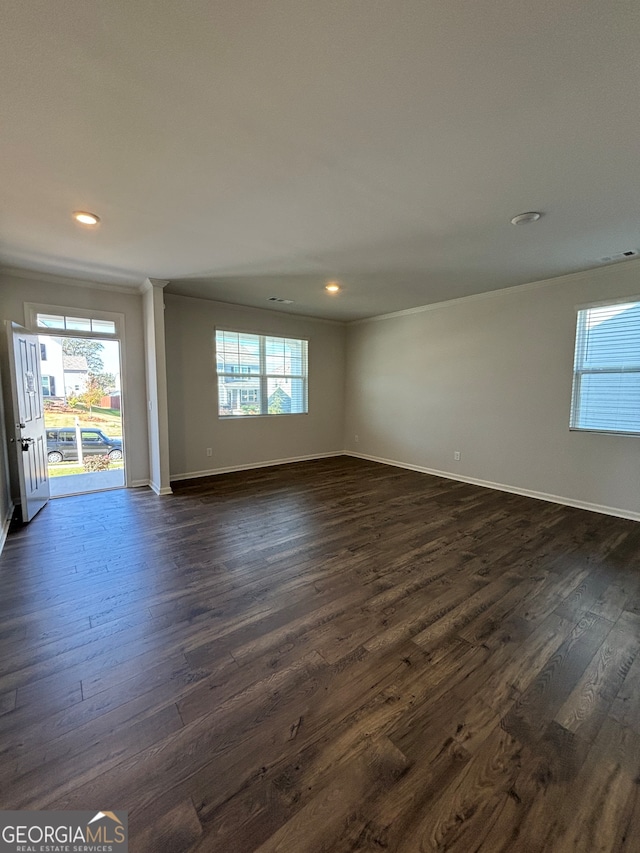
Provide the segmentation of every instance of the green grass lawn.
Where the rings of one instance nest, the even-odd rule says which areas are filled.
[[[66,476],[74,474],[82,474],[87,473],[83,466],[78,465],[76,462],[66,462],[48,465],[49,478],[55,477]],[[124,463],[120,461],[116,462],[110,463],[108,470],[122,469]],[[92,473],[102,473],[100,472],[89,472]]]
[[[113,409],[105,409],[94,407],[92,412],[79,408],[73,412],[54,412],[45,410],[45,428],[70,427],[75,427],[75,416],[79,418],[81,427],[93,427],[101,429],[108,436],[122,436],[122,421],[120,411]]]

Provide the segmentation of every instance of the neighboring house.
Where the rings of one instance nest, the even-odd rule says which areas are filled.
[[[85,389],[89,372],[86,356],[66,356],[63,351],[61,338],[46,336],[39,336],[42,381],[43,397],[48,398],[56,398],[60,399],[81,394]]]
[[[45,398],[57,397],[61,398],[65,396],[65,385],[62,344],[61,339],[47,336],[39,336],[42,384],[43,394]]]
[[[221,413],[238,414],[245,410],[248,414],[253,407],[258,407],[260,388],[260,367],[258,353],[251,347],[241,345],[237,347],[228,347],[218,348],[218,369],[219,373],[223,371],[225,375],[219,375],[219,402]]]
[[[227,345],[223,342],[217,345],[217,362],[219,405],[220,414],[258,414],[260,409],[261,378],[260,373],[260,358],[257,350],[251,342],[245,345],[240,342],[236,345]],[[292,382],[285,376],[269,377],[267,382],[268,404],[269,413],[276,414],[290,413],[292,408]],[[284,355],[284,360],[279,369],[288,374],[291,370],[291,355],[287,351]],[[248,340],[257,336],[246,335]]]
[[[65,395],[68,397],[81,395],[86,388],[89,371],[86,358],[85,356],[74,356],[63,355],[63,364],[65,388]]]

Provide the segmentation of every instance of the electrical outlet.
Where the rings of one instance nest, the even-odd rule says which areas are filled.
[[[461,459],[461,455],[460,451],[454,451],[454,460],[456,461],[460,461]]]
[[[212,448],[206,448],[206,453],[207,457],[212,457]]]
[[[359,443],[359,435],[355,434],[357,435],[354,435],[354,439],[355,443]]]

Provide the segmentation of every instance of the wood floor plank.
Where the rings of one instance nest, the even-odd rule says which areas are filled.
[[[35,718],[16,720],[17,725],[6,732],[14,737],[4,737],[0,746],[0,755],[5,763],[13,760],[26,761],[25,755],[31,752],[41,753],[45,745],[48,761],[57,753],[68,754],[75,741],[83,738],[87,741],[115,728],[131,725],[137,718],[147,716],[168,706],[176,704],[176,700],[187,696],[191,690],[195,690],[202,679],[203,674],[193,672],[183,659],[181,666],[179,660],[172,661],[169,669],[164,663],[159,664],[134,683],[123,682],[110,689],[71,705],[56,712]],[[221,678],[225,670],[236,666],[222,661],[216,677]]]
[[[321,684],[316,676],[328,667],[326,662],[315,652],[292,666],[225,699],[207,714],[188,723],[173,736],[129,759],[125,758],[121,768],[112,768],[101,774],[99,769],[86,775],[77,789],[52,792],[56,808],[73,808],[88,797],[124,798],[132,810],[143,810],[152,804],[161,804],[163,791],[168,792],[171,804],[182,800],[189,781],[199,770],[214,762],[216,774],[226,754],[233,749],[245,752],[253,762],[257,745],[263,745],[270,735],[256,728],[261,719],[274,718],[278,720],[282,731],[288,731],[293,714],[289,711],[301,695],[321,689]],[[150,778],[155,780],[154,786],[149,784]]]
[[[137,853],[158,853],[158,851],[171,851],[171,853],[185,853],[193,848],[202,835],[202,828],[192,801],[188,799],[175,806],[153,822],[137,832],[130,834],[129,843],[131,850]]]
[[[3,782],[7,774],[12,775],[11,785],[3,796],[4,808],[17,809],[21,803],[25,808],[40,809],[54,796],[60,798],[76,788],[78,780],[89,780],[113,767],[118,767],[123,759],[130,760],[153,745],[179,733],[184,726],[174,704],[128,724],[123,731],[109,730],[93,740],[85,740],[81,731],[74,731],[41,750],[33,750],[17,761],[9,762],[3,768]],[[47,767],[47,774],[43,773],[43,767]]]
[[[301,724],[291,748],[295,750],[292,759],[261,767],[254,762],[245,766],[242,778],[254,780],[261,776],[261,785],[272,783],[279,793],[276,810],[272,796],[259,811],[255,803],[261,799],[251,788],[227,799],[221,796],[220,786],[211,789],[211,774],[202,774],[197,787],[192,789],[200,818],[205,825],[225,826],[248,825],[251,841],[260,838],[277,814],[290,816],[306,803],[335,766],[341,763],[344,756],[356,755],[372,735],[385,736],[393,729],[395,723],[408,709],[437,701],[452,683],[479,666],[486,655],[485,650],[476,649],[461,641],[455,641],[439,661],[430,660],[415,646],[401,646],[396,654],[376,661],[369,655],[338,673],[329,690],[313,707],[301,708]],[[222,848],[232,843],[231,837],[223,837],[218,828],[216,835]],[[380,665],[384,662],[390,665],[386,674]],[[374,687],[379,691],[370,696]]]
[[[484,613],[505,595],[518,583],[517,579],[505,572],[502,576],[487,584],[471,595],[465,595],[464,601],[442,611],[437,611],[430,625],[414,636],[414,641],[426,650],[433,649],[449,635],[454,633],[460,635],[465,628]]]
[[[407,849],[466,852],[481,845],[501,812],[520,769],[522,754],[522,745],[501,728],[497,726],[485,741],[480,749],[436,800],[428,806],[403,842]]]
[[[335,675],[329,691],[312,707],[301,707],[294,731],[286,734],[291,746],[285,757],[261,766],[257,755],[241,776],[249,781],[230,796],[206,772],[194,780],[193,794],[201,820],[223,848],[239,843],[237,827],[242,824],[248,844],[260,843],[308,802],[330,779],[336,767],[358,755],[373,736],[385,736],[399,716],[414,703],[436,696],[440,686],[451,677],[461,677],[468,667],[476,666],[482,653],[458,641],[456,650],[451,646],[437,674],[432,671],[431,663],[419,649],[409,643],[384,659],[374,659],[367,654],[353,665],[344,668],[334,667]],[[379,692],[370,695],[374,686]]]
[[[587,613],[575,627],[570,635],[549,659],[535,679],[516,702],[513,708],[502,721],[503,728],[523,743],[528,745],[540,738],[562,705],[568,698],[612,628],[612,623]]]
[[[562,832],[557,833],[557,837],[547,841],[546,849],[555,853],[589,853],[595,850],[609,852],[622,849],[621,836],[628,821],[628,809],[632,795],[638,784],[640,739],[634,731],[619,725],[615,720],[607,719],[604,724],[588,756],[569,793],[574,795],[578,807],[573,809]]]
[[[17,690],[14,690],[0,695],[0,716],[14,710],[16,706]]]
[[[503,801],[502,808],[497,811],[495,821],[478,848],[479,853],[529,853],[533,851],[553,850],[555,841],[565,830],[569,819],[578,805],[574,800],[572,788],[588,755],[589,745],[572,733],[552,721],[534,749],[523,747],[521,769]]]
[[[555,720],[566,729],[589,741],[594,740],[615,698],[619,692],[634,661],[640,652],[640,617],[628,613],[627,618],[622,618],[608,635],[576,686],[556,715]]]
[[[386,739],[376,739],[353,763],[337,772],[331,783],[288,822],[257,849],[259,853],[289,853],[292,849],[302,853],[319,853],[332,850],[347,828],[353,830],[354,820],[362,819],[363,810],[366,806],[367,801],[386,791],[402,774],[409,765],[405,756]]]

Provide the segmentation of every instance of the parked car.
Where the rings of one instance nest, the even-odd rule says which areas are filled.
[[[46,429],[48,463],[58,463],[64,461],[74,461],[78,459],[76,440],[76,428],[62,428]],[[107,455],[112,462],[122,459],[122,439],[105,435],[100,429],[90,428],[81,428],[83,456],[96,455]]]

